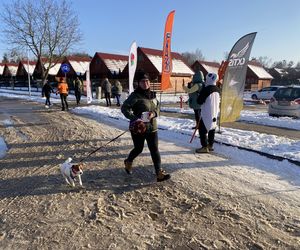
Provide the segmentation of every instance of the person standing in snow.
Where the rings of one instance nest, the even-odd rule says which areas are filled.
[[[108,78],[105,78],[102,84],[103,91],[105,96],[107,106],[111,106],[111,87],[112,87],[110,82],[109,82]]]
[[[53,93],[53,89],[49,83],[48,84],[48,80],[44,85],[42,89],[42,96],[45,96],[46,97],[45,106],[47,108],[49,108],[51,105],[50,101],[51,93]]]
[[[134,159],[143,151],[145,139],[146,140],[154,166],[158,182],[164,181],[170,179],[170,174],[167,174],[161,167],[161,159],[158,147],[158,133],[157,118],[159,111],[159,103],[155,96],[155,92],[150,91],[150,82],[149,75],[141,71],[136,73],[136,79],[138,83],[137,87],[124,102],[121,108],[121,112],[131,121],[129,127],[134,147],[124,161],[125,166],[125,170],[128,174],[132,174],[132,167]]]
[[[123,88],[122,90],[122,86],[120,82],[121,81],[116,80],[113,87],[112,88],[112,93],[116,98],[117,102],[117,106],[120,106],[120,99],[121,95]]]
[[[193,109],[195,117],[196,125],[193,129],[194,129],[198,126],[199,128],[200,117],[201,105],[198,104],[197,100],[199,95],[204,86],[204,77],[202,71],[199,70],[195,72],[195,73],[193,76],[191,84],[190,82],[187,87],[183,84],[183,89],[189,96],[188,103],[189,107]]]
[[[65,109],[65,107],[68,111],[68,104],[67,100],[68,92],[69,90],[68,85],[65,81],[63,77],[61,77],[58,85],[57,93],[61,94],[60,95],[62,107],[62,111],[66,110]]]
[[[219,113],[220,97],[220,89],[216,85],[218,79],[218,75],[214,73],[208,73],[206,77],[205,86],[201,92],[197,102],[201,105],[200,122],[199,126],[200,140],[202,148],[196,149],[196,153],[207,153],[214,150],[213,147],[215,134],[215,130],[217,126],[217,118]]]
[[[76,100],[77,105],[79,105],[80,104],[81,96],[83,89],[83,83],[81,79],[80,80],[78,76],[77,76],[74,82],[74,88]]]

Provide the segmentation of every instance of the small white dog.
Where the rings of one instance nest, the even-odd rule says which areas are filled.
[[[81,175],[83,174],[83,165],[82,163],[78,164],[71,164],[72,158],[68,158],[63,164],[60,164],[60,169],[63,176],[68,185],[75,187],[75,183],[74,181],[77,177],[80,185],[81,187],[82,185]]]

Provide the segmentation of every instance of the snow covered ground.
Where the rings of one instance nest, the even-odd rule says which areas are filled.
[[[300,161],[300,142],[297,140],[293,140],[273,135],[259,133],[252,131],[248,131],[221,127],[221,133],[216,133],[216,141],[220,143],[216,145],[216,152],[235,158],[250,162],[261,161],[266,161],[266,165],[274,165],[276,161],[270,164],[270,159],[250,152],[246,152],[235,147],[230,147],[222,145],[224,143],[265,153],[296,161]],[[170,141],[180,137],[179,141],[185,141],[188,147],[199,147],[199,140],[195,139],[192,145],[189,143],[193,130],[190,128],[194,126],[194,120],[188,119],[173,118],[164,116],[160,116],[158,121],[160,132],[160,136]],[[71,110],[77,114],[87,114],[95,119],[105,120],[117,127],[124,129],[128,127],[128,122],[119,109],[112,109],[97,105],[105,100],[95,100],[94,98],[92,105],[77,107]],[[265,125],[300,130],[300,120],[286,117],[277,118],[268,116],[267,112],[242,111],[240,120]],[[20,98],[37,102],[44,103],[45,99],[41,97],[41,92],[32,91],[30,96],[25,91],[16,91],[5,89],[0,89],[0,95],[15,98]],[[158,97],[162,103],[173,103],[178,102],[180,96],[168,95],[163,95]],[[163,107],[162,111],[172,112],[193,113],[192,109],[169,108]],[[0,157],[4,155],[6,148],[5,142],[0,137]],[[60,103],[60,99],[56,95],[52,95],[51,99],[53,103]],[[75,100],[74,96],[69,95],[69,100]],[[286,161],[281,162],[287,165],[292,164]],[[9,121],[0,121],[2,124]],[[84,96],[82,102],[86,102]],[[182,96],[186,100],[187,96]],[[248,159],[247,155],[250,154]]]

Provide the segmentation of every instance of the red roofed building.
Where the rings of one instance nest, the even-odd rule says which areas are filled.
[[[113,79],[120,78],[121,78],[121,73],[124,69],[126,65],[128,62],[128,56],[113,54],[104,53],[96,52],[92,60],[90,65],[90,69],[91,79],[102,79],[106,77],[110,79],[115,78]]]
[[[68,78],[73,79],[78,75],[80,75],[85,76],[86,72],[89,68],[91,60],[92,60],[91,57],[87,56],[66,56],[62,61],[61,65],[62,64],[68,64],[70,68],[70,70],[68,73],[64,73],[60,67],[57,74],[57,77],[62,77],[66,76]]]
[[[30,76],[32,76],[35,68],[36,66],[36,62],[34,61],[20,61],[18,65],[17,73],[16,74],[16,78],[19,80],[27,80],[28,78],[28,72]]]
[[[216,62],[200,61],[196,60],[191,67],[194,71],[201,70],[205,78],[208,73],[214,73],[218,74],[218,70],[220,66],[220,64]]]
[[[3,77],[5,78],[9,78],[9,79],[16,76],[16,75],[18,68],[18,63],[5,63],[4,69],[3,72]]]
[[[161,84],[162,60],[162,50],[158,50],[154,49],[138,47],[137,52],[137,66],[136,71],[142,70],[148,73],[150,77],[151,82],[155,84],[150,87],[156,90],[160,90]],[[186,84],[191,81],[191,78],[194,73],[193,71],[184,60],[184,59],[179,53],[173,52],[171,53],[172,59],[172,74],[170,79],[172,87],[165,92],[183,92],[182,85],[184,83]],[[128,78],[128,64],[122,74],[124,78]],[[128,86],[128,80],[127,82],[127,88]]]

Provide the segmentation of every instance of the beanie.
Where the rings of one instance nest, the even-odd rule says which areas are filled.
[[[202,72],[203,71],[198,70],[198,72],[197,70],[193,76],[192,81],[194,83],[200,83],[204,82],[204,76]]]
[[[143,79],[148,79],[149,81],[150,77],[149,79],[149,74],[143,71],[144,70],[140,70],[136,72],[135,78],[137,82],[139,82]]]

